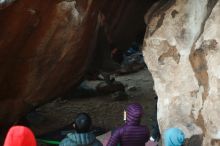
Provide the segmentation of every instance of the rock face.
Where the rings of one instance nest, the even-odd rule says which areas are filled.
[[[0,126],[9,125],[15,122],[28,111],[33,108],[63,94],[78,84],[85,73],[87,68],[94,58],[98,47],[101,51],[110,44],[114,44],[121,49],[127,48],[136,37],[145,27],[143,16],[154,1],[138,0],[140,1],[114,0],[42,0],[0,0],[0,88]],[[101,28],[103,37],[98,36]]]
[[[12,3],[16,1],[17,0],[0,0],[0,9],[3,9],[7,7],[12,4]]]
[[[7,125],[15,122],[30,109],[64,93],[79,82],[83,75],[92,56],[94,48],[98,25],[98,1],[87,1],[83,0],[77,1],[69,1],[47,0],[42,1],[36,0],[18,0],[13,3],[4,9],[0,10],[0,27],[1,31],[0,36],[0,98],[1,102],[0,107],[0,121],[1,125]]]
[[[216,0],[171,0],[167,2],[161,1],[155,4],[146,15],[145,20],[148,25],[144,43],[144,57],[154,80],[155,89],[158,96],[158,120],[161,132],[170,127],[180,127],[185,133],[187,138],[191,138],[188,142],[195,145],[212,146],[220,145],[220,120],[219,116],[220,110],[220,58],[220,28],[220,1]]]

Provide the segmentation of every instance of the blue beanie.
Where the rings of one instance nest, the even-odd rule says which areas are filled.
[[[185,136],[184,134],[180,129],[176,128],[169,128],[171,129],[167,129],[164,134],[164,140],[165,146],[182,146],[180,145],[184,144]]]

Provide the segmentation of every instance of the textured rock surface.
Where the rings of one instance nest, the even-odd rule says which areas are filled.
[[[194,145],[198,145],[199,141],[203,146],[220,145],[220,120],[219,116],[220,108],[220,58],[220,44],[220,15],[220,1],[216,0],[171,0],[164,4],[161,2],[155,4],[146,16],[145,20],[148,25],[144,43],[144,51],[145,60],[153,77],[156,91],[159,97],[158,104],[158,120],[162,133],[166,128],[173,127],[179,127],[184,130],[188,138],[192,137]]]
[[[42,1],[36,0],[19,0],[12,4],[8,7],[0,11],[0,27],[1,31],[0,36],[0,98],[1,102],[0,111],[0,121],[1,125],[10,124],[18,120],[28,110],[63,93],[64,93],[79,82],[85,71],[86,67],[92,56],[94,39],[95,38],[98,26],[97,20],[98,16],[98,5],[97,1],[81,1],[77,3],[76,1],[70,1],[46,0]]]
[[[0,0],[0,9],[3,9],[7,7],[12,4],[12,3],[16,1],[17,0]]]
[[[0,125],[11,124],[15,122],[30,109],[39,105],[53,98],[61,95],[76,85],[84,75],[88,65],[91,61],[96,53],[94,48],[104,49],[110,44],[114,44],[121,49],[127,48],[140,32],[146,28],[143,20],[143,16],[154,1],[138,0],[140,1],[114,0],[51,0],[46,0],[42,1],[38,0],[0,0],[0,87]],[[103,39],[97,39],[100,31],[100,25],[104,31]],[[99,47],[94,47],[98,41]]]

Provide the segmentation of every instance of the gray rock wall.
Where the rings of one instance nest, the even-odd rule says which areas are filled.
[[[220,14],[220,1],[216,0],[171,0],[166,3],[159,2],[154,5],[144,19],[148,25],[143,45],[144,45],[143,50],[145,61],[154,79],[155,90],[159,98],[158,101],[158,120],[161,132],[170,127],[180,127],[185,133],[187,138],[193,138],[197,140],[197,142],[201,142],[203,146],[215,146],[220,145],[219,139],[220,139],[220,69]],[[198,135],[198,139],[194,137]]]

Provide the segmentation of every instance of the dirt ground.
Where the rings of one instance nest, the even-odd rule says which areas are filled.
[[[108,130],[119,126],[123,124],[123,111],[127,104],[134,102],[137,102],[143,105],[145,113],[142,120],[142,124],[146,124],[150,129],[152,123],[155,119],[156,107],[156,101],[154,98],[156,95],[153,89],[153,81],[151,75],[146,67],[145,69],[140,71],[136,73],[131,74],[122,76],[117,76],[115,80],[122,82],[126,88],[126,92],[129,96],[128,100],[122,101],[112,101],[112,95],[98,96],[94,97],[74,98],[67,99],[63,100],[64,99],[59,98],[37,109],[35,114],[38,114],[38,119],[31,123],[31,126],[34,131],[36,135],[40,135],[46,132],[61,128],[73,122],[73,120],[76,114],[81,112],[85,112],[90,114],[92,118],[94,127],[95,126],[101,127]],[[101,81],[86,81],[86,83],[93,88]]]

